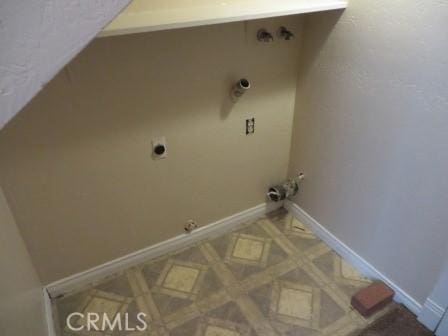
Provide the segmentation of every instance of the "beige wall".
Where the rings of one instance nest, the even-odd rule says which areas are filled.
[[[43,302],[42,287],[22,238],[19,232],[2,191],[0,186],[0,297],[0,335],[7,335],[34,336],[41,336],[46,335],[43,311]]]
[[[301,33],[301,17],[285,18],[152,33],[96,40],[45,88],[41,94],[0,133],[0,180],[40,276],[45,284],[182,233],[184,223],[191,218],[203,225],[264,202],[266,188],[285,179],[287,173],[295,98]],[[298,37],[292,42],[278,41],[272,44],[260,44],[254,40],[257,28],[265,27],[275,31],[281,24],[289,27]],[[249,77],[254,87],[234,107],[229,103],[228,95],[231,85],[241,77]],[[151,137],[166,136],[168,144],[168,159],[160,161],[151,160]],[[245,118],[256,117],[256,133],[252,136],[245,136]]]
[[[448,27],[448,7],[440,1],[385,1],[353,0],[339,22],[337,14],[325,14],[308,17],[306,23],[303,63],[298,90],[290,171],[303,170],[307,175],[300,196],[294,200],[328,229],[422,304],[428,295],[439,273],[447,250],[448,220],[447,196],[448,192],[448,100],[447,64],[448,40],[445,33]]]

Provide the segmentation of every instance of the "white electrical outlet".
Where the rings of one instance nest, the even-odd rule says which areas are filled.
[[[156,138],[152,138],[152,155],[153,159],[157,160],[164,159],[167,157],[167,146],[165,137],[160,137]]]

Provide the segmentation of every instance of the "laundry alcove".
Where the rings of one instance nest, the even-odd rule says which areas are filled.
[[[0,138],[0,178],[5,194],[15,201],[10,205],[44,284],[55,281],[182,234],[187,220],[194,220],[201,226],[264,203],[268,188],[287,179],[303,32],[304,15],[291,15],[254,20],[208,25],[193,27],[97,38],[58,74],[24,110],[1,131]],[[251,89],[235,103],[229,96],[232,86],[241,78],[250,79]],[[152,154],[153,141],[162,137],[166,141],[167,151],[164,160],[155,160]],[[274,42],[261,42],[256,38],[260,28],[270,32],[274,38]],[[281,26],[294,33],[294,39],[284,40],[276,35]],[[246,135],[246,120],[255,120],[255,134]],[[121,16],[133,15],[125,11]],[[235,21],[235,17],[224,20]]]
[[[29,286],[35,288],[33,310],[41,303],[43,286],[48,319],[52,317],[50,298],[62,308],[79,306],[75,296],[85,294],[94,309],[106,301],[114,301],[111,309],[142,309],[134,299],[152,292],[168,317],[159,333],[174,329],[187,336],[182,323],[197,316],[185,314],[184,308],[204,318],[191,324],[190,334],[203,336],[213,323],[210,333],[251,335],[251,328],[262,333],[278,323],[285,323],[285,335],[300,327],[332,335],[332,324],[342,336],[369,322],[351,313],[350,296],[373,279],[380,279],[395,291],[395,300],[403,304],[433,330],[440,321],[445,308],[435,287],[446,247],[446,171],[446,39],[439,33],[446,24],[447,7],[439,1],[417,2],[310,0],[222,0],[133,1],[112,22],[105,24],[128,1],[122,0],[69,3],[36,0],[32,6],[18,5],[21,0],[5,0],[0,17],[1,63],[0,68],[1,123],[0,140],[0,198],[2,232],[5,276],[3,290],[13,302]],[[293,178],[300,176],[299,192],[285,201],[271,196]],[[250,321],[216,322],[230,315],[254,318]],[[213,294],[205,310],[200,291],[206,288]],[[16,117],[12,117],[45,82],[42,90]],[[204,315],[224,303],[228,306],[215,316]],[[239,298],[245,314],[231,314]],[[16,318],[9,326],[11,331],[23,322]],[[89,40],[90,44],[65,65]],[[48,80],[64,64],[62,69],[49,83]],[[219,279],[207,278],[215,271]],[[45,27],[35,29],[37,20]]]

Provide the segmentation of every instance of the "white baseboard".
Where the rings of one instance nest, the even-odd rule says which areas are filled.
[[[53,315],[51,301],[50,296],[46,288],[43,288],[42,295],[43,293],[43,305],[45,321],[47,329],[47,332],[48,336],[56,336],[56,332],[55,332]]]
[[[381,280],[396,292],[394,300],[404,305],[415,314],[418,315],[422,309],[422,305],[386,276],[380,272],[372,265],[360,256],[319,223],[296,204],[290,201],[286,201],[284,205],[295,217],[306,225],[321,239],[343,258],[358,269],[362,274],[368,278]]]
[[[435,331],[443,317],[445,313],[445,309],[432,300],[433,299],[428,298],[425,302],[421,311],[418,316],[418,320],[427,327],[430,331]]]
[[[211,235],[219,234],[239,225],[249,220],[258,218],[282,206],[282,202],[277,203],[264,203],[231,216],[202,227],[189,234],[183,234],[168,240],[143,249],[82,272],[52,283],[45,287],[51,298],[53,298],[71,293],[91,284],[131,267],[165,254],[170,253],[199,241]]]

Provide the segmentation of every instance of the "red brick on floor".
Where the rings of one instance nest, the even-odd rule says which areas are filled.
[[[361,290],[356,294],[352,298],[351,303],[354,308],[364,317],[368,317],[372,315],[385,307],[392,302],[395,292],[382,282],[376,281],[369,286]]]

